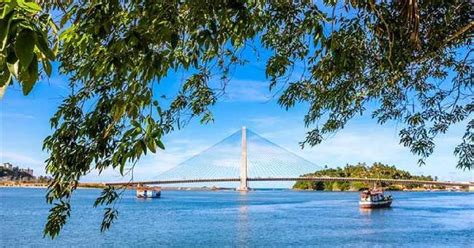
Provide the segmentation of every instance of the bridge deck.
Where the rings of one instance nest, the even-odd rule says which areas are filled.
[[[379,182],[399,184],[410,184],[429,185],[452,186],[463,186],[465,187],[474,186],[474,183],[454,182],[432,181],[413,180],[397,179],[362,178],[333,177],[280,177],[278,178],[248,178],[247,181],[306,181],[329,182],[339,181],[340,182],[366,182],[370,183],[375,182]],[[187,183],[219,182],[238,182],[241,180],[238,178],[217,178],[213,179],[193,179],[171,180],[142,181],[124,182],[105,183],[106,185],[115,186],[120,185],[129,186],[141,184],[146,185],[176,184]]]

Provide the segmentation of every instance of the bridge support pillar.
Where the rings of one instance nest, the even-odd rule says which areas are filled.
[[[242,146],[241,144],[242,150],[241,156],[240,175],[240,185],[238,188],[239,191],[248,191],[247,170],[247,151],[246,132],[246,127],[242,127]]]

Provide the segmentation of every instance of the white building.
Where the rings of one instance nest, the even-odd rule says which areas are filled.
[[[14,169],[13,168],[13,165],[11,163],[5,162],[7,163],[3,163],[2,167],[6,168],[10,170]]]

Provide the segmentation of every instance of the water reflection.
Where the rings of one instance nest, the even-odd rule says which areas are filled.
[[[372,215],[378,215],[378,216],[386,214],[388,214],[386,213],[394,210],[391,208],[377,208],[373,209],[369,208],[359,208],[359,211],[361,214],[366,216],[369,217]]]
[[[393,211],[392,208],[380,208],[376,209],[364,208],[359,208],[359,211],[362,217],[362,222],[363,224],[360,230],[360,234],[374,234],[392,226],[393,226],[393,219],[390,218],[391,212]]]
[[[244,247],[248,246],[248,244],[250,237],[250,233],[248,221],[248,192],[240,192],[239,196],[238,197],[238,219],[237,223],[238,241],[238,246],[240,247]]]

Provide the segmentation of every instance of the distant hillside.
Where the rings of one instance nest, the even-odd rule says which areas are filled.
[[[17,170],[11,170],[7,168],[1,167],[0,168],[0,178],[8,180],[31,180],[35,178],[26,172]]]
[[[330,168],[303,175],[307,177],[322,177],[326,176],[331,177],[342,177],[365,178],[402,179],[423,180],[430,181],[437,180],[436,176],[434,179],[430,176],[418,176],[412,175],[407,171],[398,169],[394,166],[391,166],[380,163],[374,163],[371,167],[363,163],[360,163],[356,165],[347,165],[343,168],[338,167],[334,169]],[[338,191],[359,190],[373,186],[366,183],[356,182],[322,182],[298,181],[294,184],[293,189],[308,190],[324,190],[331,191],[333,190]],[[389,185],[383,182],[382,186],[386,187],[390,186],[389,189],[394,190],[400,190],[406,188],[412,188],[417,185]]]

